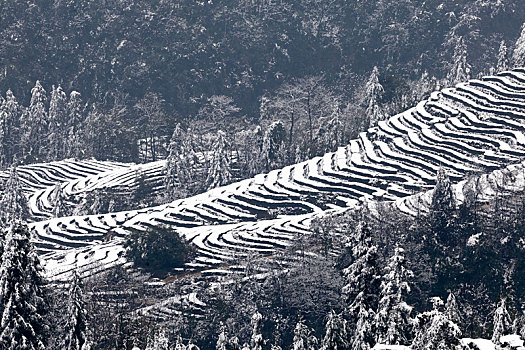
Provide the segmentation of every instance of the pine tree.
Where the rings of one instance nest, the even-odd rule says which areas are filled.
[[[408,280],[413,277],[413,273],[406,268],[406,260],[402,248],[396,247],[393,256],[391,257],[381,284],[381,288],[379,304],[374,322],[374,328],[376,331],[376,338],[378,343],[390,345],[406,345],[410,336],[409,331],[411,324],[411,316],[412,308],[405,302],[406,294],[410,292],[410,288],[408,284]]]
[[[184,343],[182,337],[179,335],[176,340],[174,350],[188,350],[188,348]],[[160,345],[160,346],[154,349],[160,349],[164,350],[165,349],[169,349],[168,344],[168,340],[166,336],[165,338],[165,334],[162,339],[163,341]]]
[[[465,82],[470,79],[470,71],[471,69],[467,59],[467,48],[464,41],[462,37],[458,37],[456,40],[456,45],[454,49],[453,60],[452,58],[453,63],[447,77],[448,84],[452,86],[458,83]]]
[[[24,220],[28,219],[30,215],[28,204],[25,195],[23,194],[17,170],[14,166],[10,171],[10,174],[0,198],[0,226],[5,228],[12,224],[16,219]]]
[[[264,341],[262,334],[262,316],[257,310],[252,316],[251,321],[252,329],[252,333],[250,345],[251,345],[251,350],[261,350],[263,349]]]
[[[504,40],[501,40],[498,55],[498,59],[496,68],[496,72],[502,72],[508,70],[509,66],[508,54],[508,50]]]
[[[512,62],[515,67],[520,67],[525,66],[525,22],[522,26],[521,32],[520,36],[516,42],[515,45],[512,58]]]
[[[2,148],[2,162],[0,166],[9,166],[14,162],[16,153],[18,154],[21,141],[20,139],[21,135],[20,130],[21,129],[20,120],[22,113],[22,108],[17,101],[11,90],[6,91],[6,97],[1,106],[0,111],[0,118],[2,122],[2,144],[0,145]]]
[[[85,303],[83,297],[83,283],[76,270],[74,271],[72,280],[69,289],[68,301],[67,306],[66,321],[64,329],[64,341],[62,350],[89,350],[91,346],[88,340],[88,317]]]
[[[293,345],[293,350],[315,350],[317,343],[317,338],[313,335],[313,331],[305,325],[302,317],[300,316],[298,321],[294,330]]]
[[[445,306],[445,314],[448,319],[458,325],[458,326],[461,325],[461,317],[457,303],[456,299],[454,295],[455,294],[450,293],[447,299]]]
[[[506,306],[506,298],[502,298],[499,303],[494,314],[493,330],[492,341],[495,344],[500,345],[500,339],[502,336],[510,334],[512,331],[512,326],[513,324],[509,313]]]
[[[212,155],[210,165],[207,173],[206,186],[208,190],[224,185],[228,184],[232,181],[231,158],[231,148],[226,135],[223,131],[219,130],[215,141],[212,148]]]
[[[81,94],[76,91],[71,91],[67,105],[67,118],[64,129],[67,136],[67,143],[64,143],[64,147],[62,151],[64,155],[64,158],[68,158],[72,157],[77,158],[82,158],[84,155],[84,147],[83,142],[84,138],[81,133],[82,125],[84,121],[85,106],[82,101]]]
[[[381,107],[381,100],[384,94],[384,90],[383,86],[379,83],[379,72],[377,67],[374,67],[372,72],[365,86],[365,98],[364,102],[366,109],[366,114],[369,121],[369,126],[374,126],[381,120],[385,118],[385,114]]]
[[[216,344],[216,350],[240,350],[241,348],[237,337],[229,338],[228,334],[223,324],[221,323],[220,329],[220,333]]]
[[[280,120],[278,120],[270,124],[264,135],[262,147],[261,154],[263,161],[263,167],[268,171],[280,166],[284,165],[285,159],[285,143],[286,135],[285,131],[284,126]]]
[[[7,156],[8,150],[7,139],[8,117],[5,106],[5,99],[0,95],[0,167],[5,167],[7,164]]]
[[[368,212],[365,210],[361,213],[361,217],[350,244],[352,252],[352,263],[343,270],[345,284],[342,290],[345,300],[346,307],[345,312],[355,322],[359,309],[356,299],[365,304],[365,310],[376,310],[378,301],[378,293],[380,285],[380,276],[377,247],[373,243],[371,231],[367,221]]]
[[[198,346],[194,344],[193,343],[191,339],[188,342],[187,346],[186,344],[186,350],[200,350]]]
[[[54,218],[63,217],[63,216],[67,216],[67,206],[64,200],[62,188],[60,184],[56,184],[51,195],[51,197],[53,201],[53,208],[52,213]]]
[[[219,336],[216,343],[216,350],[229,350],[228,337],[226,331],[223,329],[219,335]]]
[[[67,136],[65,126],[67,118],[67,95],[59,85],[56,89],[54,85],[52,89],[50,101],[48,121],[48,132],[46,146],[47,160],[60,160],[64,158],[64,144],[66,140],[64,136]]]
[[[451,182],[444,169],[440,168],[437,174],[436,184],[433,192],[430,210],[430,224],[434,235],[437,235],[440,241],[448,245],[455,245],[456,242],[451,242],[451,234],[454,226],[453,219],[453,214],[456,208],[456,203]]]
[[[26,225],[16,222],[11,228],[7,236],[2,257],[2,263],[0,267],[0,308],[2,315],[0,326],[0,348],[7,350],[41,350],[45,349],[47,327],[45,320],[47,309],[44,281],[42,277],[42,270],[39,259],[30,240],[30,232]]]
[[[196,167],[194,163],[197,161],[197,156],[193,147],[191,137],[191,131],[189,130],[185,133],[182,129],[181,125],[177,124],[172,135],[168,150],[169,152],[166,163],[165,170],[165,180],[166,200],[171,201],[176,199],[186,197],[190,192],[191,186],[194,181],[194,176],[193,171]]]
[[[31,91],[32,95],[27,117],[22,121],[24,122],[23,129],[25,133],[24,142],[25,155],[28,161],[38,161],[40,158],[40,152],[42,151],[43,141],[47,135],[48,129],[48,115],[46,107],[47,101],[47,97],[46,92],[38,80]]]
[[[154,332],[153,337],[148,340],[147,345],[145,350],[168,350],[170,349],[169,344],[169,340],[164,330],[162,329],[161,329]],[[185,350],[180,348],[180,344],[182,344],[182,339],[179,344],[179,341],[177,341],[176,345],[179,345],[179,347],[176,346],[175,349],[179,350]]]
[[[373,347],[375,344],[374,334],[372,328],[372,323],[375,313],[370,309],[366,309],[366,305],[362,302],[357,302],[358,310],[357,320],[353,336],[351,339],[350,348],[352,350],[367,350]]]
[[[448,319],[445,313],[440,310],[443,306],[443,301],[438,297],[432,298],[433,306],[433,311],[425,312],[417,316],[415,322],[415,337],[412,343],[412,350],[435,350],[454,349],[459,343],[461,332],[459,328],[455,323]]]
[[[325,335],[322,341],[320,350],[340,350],[347,349],[349,345],[348,342],[348,335],[346,322],[341,315],[337,314],[332,310],[328,315],[325,330]]]

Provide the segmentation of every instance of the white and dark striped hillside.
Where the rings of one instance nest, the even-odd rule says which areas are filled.
[[[359,201],[390,201],[406,212],[413,210],[412,195],[432,189],[438,168],[444,168],[456,184],[470,174],[487,174],[486,187],[488,196],[494,179],[502,178],[500,169],[506,168],[514,185],[521,186],[518,174],[521,165],[511,166],[525,160],[525,69],[517,69],[434,92],[429,99],[406,111],[380,123],[335,152],[216,189],[200,195],[152,208],[99,215],[57,218],[32,223],[37,247],[44,253],[50,275],[60,278],[76,267],[90,272],[122,262],[120,242],[131,228],[143,230],[149,226],[168,225],[175,226],[198,247],[199,256],[189,267],[203,269],[208,273],[218,273],[217,267],[245,254],[254,253],[269,255],[285,247],[298,235],[307,230],[314,216],[358,205]],[[109,167],[104,171],[82,170],[83,164],[71,161],[55,172],[55,163],[24,168],[24,178],[35,218],[47,218],[51,206],[48,199],[54,183],[60,182],[66,195],[102,186],[126,186],[138,167],[112,163],[95,163]],[[157,162],[139,166],[148,176],[159,177],[163,163]]]

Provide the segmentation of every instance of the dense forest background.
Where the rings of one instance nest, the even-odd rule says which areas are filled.
[[[67,93],[78,91],[87,106],[83,112],[90,125],[81,131],[91,145],[84,145],[82,156],[129,161],[144,161],[139,150],[140,140],[168,140],[177,123],[181,122],[184,130],[199,121],[208,121],[207,126],[198,130],[223,129],[229,135],[261,127],[263,134],[277,119],[282,122],[289,145],[288,155],[272,166],[277,166],[326,151],[312,146],[320,128],[317,122],[337,114],[347,127],[339,144],[363,128],[371,98],[382,108],[377,113],[386,115],[406,108],[437,86],[452,84],[467,77],[486,74],[509,63],[525,14],[521,1],[418,1],[414,0],[392,1],[175,1],[44,1],[3,1],[0,11],[0,92],[11,90],[21,105],[29,106],[36,80],[49,92],[58,85]],[[308,113],[307,145],[297,145],[292,138],[294,112],[297,116],[296,133],[301,134],[300,115]],[[365,86],[375,71],[382,90],[370,90]],[[316,101],[306,112],[299,108],[304,96]],[[31,157],[26,161],[53,160],[41,155]],[[234,139],[238,147],[247,136]],[[253,171],[265,170],[266,164]],[[319,148],[334,148],[330,144]]]

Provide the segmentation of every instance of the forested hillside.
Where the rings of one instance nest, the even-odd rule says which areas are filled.
[[[525,7],[519,0],[427,1],[411,0],[185,1],[0,0],[0,349],[19,350],[65,349],[190,350],[525,350]]]
[[[88,124],[82,132],[87,139],[82,151],[86,156],[123,161],[142,161],[137,146],[138,139],[152,148],[161,148],[156,143],[170,138],[177,121],[202,133],[225,131],[236,148],[256,148],[264,134],[272,130],[275,137],[287,137],[286,155],[250,170],[252,175],[277,162],[280,166],[323,153],[335,145],[322,138],[331,131],[329,121],[343,124],[336,137],[327,137],[335,144],[342,145],[366,124],[371,113],[380,118],[411,106],[435,88],[504,69],[523,60],[523,49],[515,46],[525,14],[521,1],[341,1],[270,1],[264,2],[224,1],[142,1],[46,1],[30,2],[9,0],[1,7],[0,40],[0,92],[11,90],[20,105],[29,106],[34,99],[33,87],[37,79],[50,95],[54,86],[69,94],[77,90],[88,107],[82,113]],[[58,154],[35,155],[40,160],[61,160]],[[50,128],[54,117],[34,116]],[[277,120],[283,124],[282,136],[271,127]],[[42,106],[52,105],[53,97],[41,100]],[[55,103],[60,107],[60,92],[55,94]],[[372,81],[382,85],[372,88],[366,81]],[[157,156],[152,149],[150,159]]]

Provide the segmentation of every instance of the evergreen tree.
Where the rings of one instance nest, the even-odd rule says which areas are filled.
[[[266,131],[264,135],[261,153],[263,161],[263,166],[267,172],[269,171],[283,165],[285,161],[285,140],[286,138],[284,126],[280,120],[272,122]]]
[[[225,133],[223,131],[219,130],[215,141],[212,148],[212,152],[211,161],[208,169],[206,182],[206,186],[208,190],[224,185],[228,184],[232,181],[231,158],[231,151],[230,144]]]
[[[340,350],[347,349],[349,345],[348,342],[349,336],[348,338],[347,326],[346,322],[341,315],[337,314],[332,310],[328,315],[325,330],[325,335],[321,343],[321,350]]]
[[[508,70],[509,66],[508,54],[508,50],[504,40],[501,40],[498,55],[498,59],[496,68],[496,72],[502,72]]]
[[[513,324],[509,313],[506,306],[506,298],[502,298],[499,303],[495,311],[494,316],[493,329],[492,342],[495,344],[500,345],[500,339],[502,336],[510,334],[512,331],[512,326]]]
[[[65,144],[67,135],[65,126],[67,118],[67,95],[59,85],[56,89],[54,85],[52,89],[50,101],[48,121],[48,132],[46,146],[47,160],[59,160],[63,159],[65,155],[64,152]]]
[[[66,317],[66,321],[64,329],[64,341],[62,350],[89,350],[91,346],[88,340],[88,317],[83,296],[83,283],[76,270],[74,271],[72,280],[69,289]]]
[[[60,184],[56,184],[51,195],[51,197],[53,200],[53,207],[52,211],[53,217],[57,218],[60,217],[67,216],[67,206],[64,200],[62,188]]]
[[[82,158],[84,154],[83,136],[81,134],[81,129],[84,118],[85,106],[82,101],[81,94],[76,91],[72,91],[69,96],[69,99],[67,103],[67,117],[64,129],[67,136],[67,143],[64,143],[62,152],[63,152],[65,158]]]
[[[452,86],[459,83],[468,81],[470,78],[470,73],[471,69],[467,59],[467,48],[463,38],[459,36],[456,40],[456,45],[454,51],[452,62],[452,66],[448,74],[447,79],[448,84]]]
[[[368,224],[367,217],[368,213],[365,209],[361,214],[360,220],[351,240],[350,245],[352,253],[352,263],[343,270],[343,274],[345,282],[342,292],[345,298],[346,310],[345,308],[346,315],[355,321],[359,307],[355,300],[357,300],[365,305],[365,310],[376,310],[378,302],[378,293],[381,281],[380,276],[377,247],[373,243],[371,230]]]
[[[24,145],[26,161],[38,161],[40,158],[40,152],[42,151],[43,141],[47,135],[48,129],[48,115],[46,107],[47,101],[47,97],[46,92],[38,80],[31,91],[32,95],[27,117],[23,121],[23,129],[25,133],[24,141]]]
[[[407,263],[402,248],[396,247],[393,256],[391,257],[381,284],[381,290],[379,304],[374,323],[374,328],[376,332],[376,338],[378,343],[390,345],[404,345],[408,344],[410,336],[409,331],[411,324],[411,316],[412,308],[405,303],[406,294],[410,292],[410,288],[408,284],[408,280],[413,277],[413,273],[405,267]]]
[[[375,66],[365,86],[365,98],[364,102],[366,109],[366,114],[369,121],[369,126],[375,126],[379,120],[384,119],[385,115],[384,111],[381,107],[381,100],[384,94],[384,90],[383,86],[379,83],[379,69]]]
[[[438,297],[432,298],[433,306],[433,311],[425,312],[417,316],[415,322],[415,337],[412,346],[412,350],[437,350],[454,349],[459,343],[461,332],[459,328],[455,323],[448,319],[445,313],[440,310],[443,306],[443,301]]]
[[[524,23],[521,30],[521,34],[517,41],[516,41],[514,49],[512,58],[512,62],[515,67],[520,67],[525,66],[525,23]]]
[[[27,220],[30,216],[29,208],[26,197],[23,193],[18,175],[17,169],[14,167],[10,169],[10,174],[0,198],[0,226],[7,227],[13,223],[16,219]]]
[[[293,345],[292,350],[315,350],[317,345],[317,338],[313,334],[312,330],[305,325],[303,318],[299,315],[299,319],[294,330]]]
[[[450,293],[447,299],[445,306],[445,314],[448,319],[458,325],[458,326],[461,325],[461,317],[457,303],[456,299],[454,295],[455,294]]]
[[[169,344],[169,340],[164,330],[162,328],[161,330],[155,331],[152,338],[149,339],[145,350],[170,350]],[[185,348],[181,349],[180,345],[182,344],[182,340],[181,339],[180,344],[178,340],[177,341],[175,349],[180,350],[185,350]]]
[[[251,350],[262,350],[265,342],[264,341],[262,333],[262,316],[257,310],[252,316],[251,321],[252,329],[252,333],[250,345],[251,345]]]
[[[45,349],[47,327],[45,322],[47,310],[47,305],[41,267],[39,259],[30,240],[30,232],[26,225],[16,222],[11,228],[7,236],[2,257],[2,263],[0,267],[0,308],[2,315],[0,326],[0,348],[7,350],[41,350]]]
[[[375,344],[374,334],[372,327],[372,323],[375,313],[370,309],[366,309],[366,305],[361,302],[357,303],[359,312],[358,310],[357,320],[353,336],[351,340],[350,347],[351,350],[367,350],[372,348]]]
[[[198,346],[194,344],[193,343],[191,339],[188,342],[187,346],[186,344],[186,350],[200,350]]]
[[[450,245],[455,245],[456,242],[451,242],[451,236],[454,224],[453,221],[453,213],[456,208],[456,204],[451,182],[444,169],[440,168],[437,173],[436,184],[433,192],[430,210],[430,222],[431,228],[438,242]]]
[[[220,329],[221,329],[216,345],[216,350],[240,350],[241,348],[238,342],[238,338],[237,337],[229,338],[229,337],[223,324],[221,322],[221,326]]]
[[[229,350],[229,340],[226,331],[223,329],[219,335],[216,345],[216,350]]]
[[[5,99],[0,95],[0,167],[5,167],[7,164],[7,154],[9,151],[7,143],[7,138],[8,120],[8,116],[5,109]]]
[[[185,133],[182,129],[181,125],[177,124],[172,135],[168,149],[169,153],[166,161],[165,172],[165,187],[167,200],[172,201],[176,199],[186,197],[190,192],[194,179],[193,169],[197,168],[194,163],[197,161],[197,156],[194,150],[191,139],[190,130]]]
[[[0,148],[0,166],[4,167],[12,164],[17,153],[18,153],[20,144],[20,119],[22,112],[22,108],[17,101],[11,90],[6,91],[6,97],[0,105],[1,139]]]
[[[176,340],[175,343],[174,350],[189,350],[187,346],[185,345],[181,336],[179,335]],[[166,336],[164,335],[162,340],[166,339],[165,340],[165,342],[160,343],[160,346],[155,349],[169,349],[168,344],[168,340]]]

